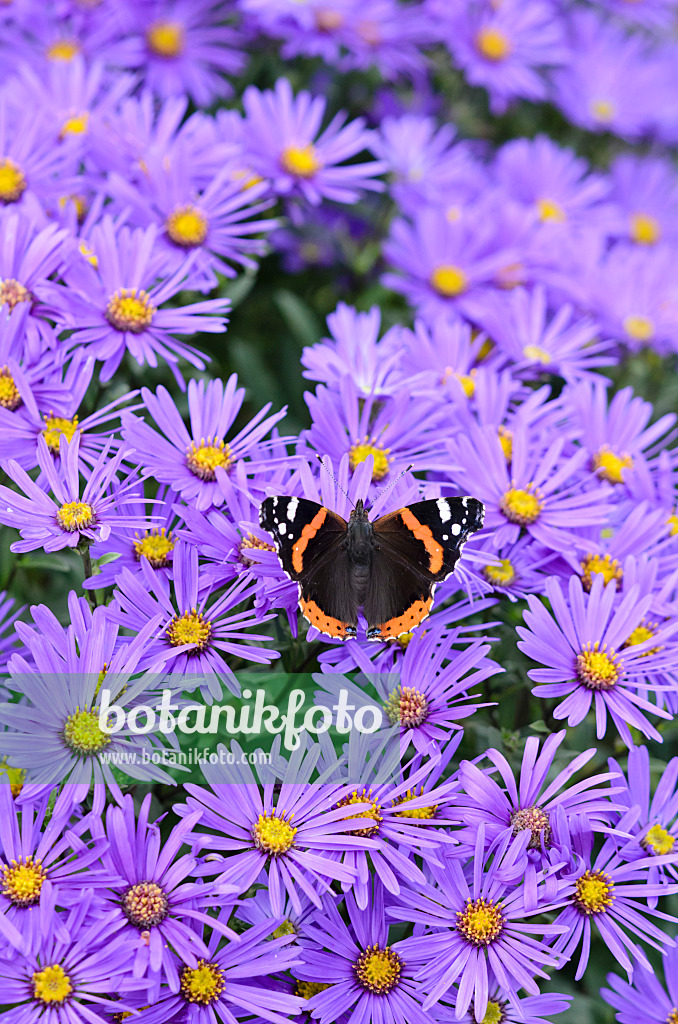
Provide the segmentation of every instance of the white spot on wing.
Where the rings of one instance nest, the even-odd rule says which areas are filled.
[[[295,517],[299,501],[297,497],[293,497],[290,501],[287,510],[287,518],[289,521],[293,521]]]
[[[284,536],[285,535],[287,531],[287,527],[285,523],[284,522],[280,522],[278,526],[278,530],[280,534],[280,535]]]
[[[449,539],[449,535],[447,534],[442,535],[442,541],[448,541]]]
[[[451,517],[451,511],[448,502],[443,498],[439,498],[436,503],[440,514],[441,523],[446,523]]]
[[[456,523],[453,523],[451,527],[451,531],[453,535],[454,536],[458,536],[461,532],[461,528],[460,524]]]

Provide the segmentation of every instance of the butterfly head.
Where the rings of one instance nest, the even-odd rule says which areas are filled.
[[[368,513],[364,506],[363,499],[358,499],[354,508],[350,514],[350,521],[359,522],[363,521],[368,522]]]

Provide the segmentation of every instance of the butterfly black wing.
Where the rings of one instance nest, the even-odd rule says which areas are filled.
[[[273,538],[278,556],[288,577],[299,583],[300,608],[307,621],[324,633],[335,638],[345,639],[357,634],[357,606],[345,544],[347,525],[345,520],[322,505],[307,499],[292,497],[273,497],[264,499],[260,511],[260,524]]]
[[[473,497],[449,497],[418,502],[382,517],[374,522],[375,548],[369,585],[363,608],[368,622],[367,638],[374,640],[388,640],[408,632],[421,623],[430,612],[435,586],[453,572],[463,545],[470,535],[483,527],[484,505]]]

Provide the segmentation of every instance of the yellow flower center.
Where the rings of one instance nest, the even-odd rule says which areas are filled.
[[[377,995],[382,995],[391,991],[398,984],[404,964],[402,960],[389,946],[382,948],[377,945],[373,945],[366,948],[354,963],[353,968],[358,982],[368,991]]]
[[[616,107],[611,101],[603,99],[591,101],[590,109],[593,116],[599,121],[606,124],[612,121],[616,113]]]
[[[536,806],[522,808],[512,813],[510,818],[513,836],[517,836],[521,831],[530,831],[532,834],[528,849],[541,849],[543,836],[544,845],[548,846],[551,836],[551,831],[549,817],[542,809]]]
[[[601,871],[592,871],[588,870],[576,881],[576,889],[573,900],[578,910],[588,916],[605,912],[611,906],[615,899],[613,881],[607,874]]]
[[[73,752],[82,757],[87,757],[97,754],[111,742],[110,736],[103,732],[99,725],[99,715],[87,708],[81,710],[77,707],[75,712],[68,717],[64,729],[64,739],[66,744]]]
[[[69,135],[78,135],[86,133],[88,128],[89,112],[85,112],[69,117],[64,121],[58,137],[62,140]]]
[[[299,980],[296,982],[295,993],[298,997],[308,1000],[320,992],[324,991],[331,987],[331,985],[327,983],[302,981]]]
[[[122,897],[121,908],[124,915],[132,925],[142,931],[158,925],[166,918],[169,912],[169,903],[166,895],[161,887],[157,883],[149,881],[142,881],[129,887]]]
[[[508,428],[502,425],[499,425],[498,432],[499,439],[506,462],[510,464],[512,460],[513,450],[513,432]]]
[[[185,37],[184,28],[180,23],[157,21],[146,30],[146,40],[149,50],[155,55],[167,59],[175,58],[182,54],[185,44]]]
[[[627,336],[635,340],[642,341],[649,341],[655,336],[655,326],[651,317],[630,315],[623,320],[623,326]]]
[[[14,411],[22,404],[22,400],[19,391],[9,370],[8,366],[0,367],[0,407]]]
[[[639,213],[633,213],[630,219],[630,233],[632,238],[636,243],[646,245],[654,245],[661,237],[661,227],[656,218],[650,215]]]
[[[433,288],[441,295],[445,297],[455,297],[466,291],[468,284],[468,279],[466,274],[463,269],[455,265],[447,264],[436,267],[431,275],[430,282]]]
[[[122,332],[128,331],[135,334],[139,334],[145,331],[151,324],[156,308],[152,306],[149,295],[145,290],[136,288],[130,289],[123,288],[117,290],[110,298],[104,314],[108,322],[116,329]]]
[[[530,525],[536,521],[543,507],[540,492],[529,483],[526,489],[510,488],[502,497],[499,504],[500,510],[508,521],[523,526]]]
[[[665,1023],[666,1024],[678,1024],[678,1008],[674,1008],[669,1015]]]
[[[477,370],[472,369],[470,374],[465,374],[455,373],[454,375],[460,383],[467,398],[472,398],[475,392],[476,384],[475,378],[477,375]]]
[[[345,820],[358,820],[371,819],[374,823],[363,828],[352,831],[350,834],[363,837],[369,837],[379,832],[380,823],[384,819],[380,813],[381,808],[371,796],[371,790],[367,792],[364,788],[360,793],[356,789],[352,793],[340,800],[337,806],[350,806],[356,804],[369,802],[370,806],[367,810],[358,815],[349,815]]]
[[[16,798],[22,790],[26,774],[24,769],[12,767],[4,761],[0,761],[0,785],[9,784],[13,798]]]
[[[477,34],[475,38],[476,46],[479,53],[487,59],[493,61],[498,62],[504,60],[511,53],[512,47],[511,43],[507,36],[498,29],[486,27],[481,29]]]
[[[536,203],[539,217],[542,222],[557,222],[561,223],[566,221],[566,215],[561,205],[555,200],[547,198],[539,198]]]
[[[158,529],[151,529],[142,537],[134,541],[134,552],[135,558],[138,562],[142,556],[146,557],[154,569],[165,568],[169,563],[169,554],[173,551],[175,544],[171,533],[164,528]]]
[[[464,938],[473,945],[487,947],[502,933],[504,926],[504,920],[500,905],[492,900],[482,897],[476,900],[468,900],[466,907],[463,911],[458,911],[456,915],[457,919],[456,926]]]
[[[312,178],[322,166],[321,162],[318,157],[317,152],[312,143],[302,147],[289,146],[284,148],[281,157],[281,164],[284,170],[291,174],[301,178]]]
[[[60,964],[54,964],[32,974],[33,996],[36,1001],[48,1005],[63,1004],[73,991],[73,986],[69,977]]]
[[[581,562],[582,574],[582,583],[585,591],[590,592],[593,582],[594,573],[602,576],[604,581],[605,586],[612,580],[621,581],[623,573],[620,563],[616,559],[612,559],[608,553],[603,556],[596,554],[590,554]]]
[[[78,248],[80,252],[90,264],[96,269],[98,266],[98,258],[94,251],[85,240],[80,240],[78,244]]]
[[[47,60],[69,62],[81,51],[80,45],[75,40],[61,39],[49,46],[46,52]]]
[[[88,503],[78,501],[63,504],[56,514],[56,523],[65,531],[70,532],[74,532],[83,530],[93,526],[96,522],[96,514],[92,506]]]
[[[281,815],[275,814],[260,815],[257,822],[252,826],[252,836],[255,847],[269,855],[278,856],[285,853],[293,846],[297,828],[293,827],[285,817],[285,811]]]
[[[413,728],[422,724],[428,715],[428,702],[425,696],[413,687],[407,687],[397,686],[390,695],[385,707],[386,713],[392,725],[398,724],[405,728]]]
[[[650,828],[641,842],[642,846],[651,851],[658,856],[667,855],[673,851],[676,840],[674,836],[660,825],[656,824]]]
[[[50,451],[55,454],[59,454],[60,446],[60,436],[65,435],[67,441],[70,442],[78,428],[78,417],[77,415],[71,419],[55,416],[51,412],[49,416],[44,416],[45,427],[41,432]]]
[[[644,643],[652,638],[655,634],[656,630],[650,626],[656,626],[655,622],[649,626],[642,623],[636,627],[622,645],[622,648],[626,648]],[[662,648],[656,647],[647,651],[643,656],[646,657],[658,652]]]
[[[273,931],[272,935],[274,938],[278,938],[290,935],[296,935],[296,929],[293,923],[289,919],[285,919],[281,925]]]
[[[69,194],[59,198],[58,202],[61,209],[65,209],[68,203],[72,203],[76,211],[78,223],[82,223],[85,217],[88,207],[87,197],[81,194]],[[79,245],[80,251],[82,251],[84,242],[80,241]]]
[[[212,626],[210,621],[205,619],[195,608],[175,618],[168,627],[166,635],[171,645],[177,647],[189,644],[195,644],[194,650],[186,652],[188,655],[201,653],[208,647],[212,632]]]
[[[169,216],[166,222],[166,229],[168,237],[177,245],[183,248],[192,248],[202,245],[207,237],[208,221],[205,215],[192,204],[176,208]]]
[[[409,809],[406,805],[419,797],[413,789],[408,789],[405,794],[397,798],[393,802],[393,806],[401,808],[395,812],[396,816],[401,817],[419,820],[429,820],[435,817],[437,809],[437,805],[431,805]],[[419,795],[423,795],[424,790],[422,784]]]
[[[32,855],[18,860],[13,860],[6,865],[0,865],[0,892],[13,903],[22,908],[38,904],[43,884],[48,876],[39,859],[34,861]]]
[[[190,1003],[207,1006],[217,1001],[225,986],[225,978],[223,973],[217,965],[201,959],[196,968],[183,967],[181,974],[181,982],[180,991],[185,1000]]]
[[[487,1004],[486,1012],[481,1024],[502,1024],[505,1016],[504,1011],[501,1004],[491,1000]]]
[[[251,565],[256,563],[246,554],[246,550],[258,550],[275,551],[274,545],[263,541],[256,537],[252,533],[248,533],[241,542],[240,547],[240,559],[246,565]]]
[[[487,565],[483,567],[483,573],[490,583],[500,586],[506,586],[511,584],[514,580],[516,575],[514,567],[509,559],[500,559],[498,565]]]
[[[192,441],[187,453],[186,463],[191,472],[203,480],[212,481],[216,479],[216,468],[221,467],[228,469],[232,463],[231,451],[229,447],[223,440],[217,442],[217,438],[208,437],[208,439],[202,438],[199,445]]]
[[[576,657],[575,669],[578,680],[588,689],[605,691],[613,688],[619,680],[621,673],[621,664],[616,660],[617,656],[613,648],[607,651],[605,644],[601,650],[597,640],[593,646],[589,643]]]
[[[667,518],[666,524],[669,528],[669,532],[670,536],[674,536],[678,535],[678,515],[675,511]]]
[[[523,355],[529,360],[533,362],[537,362],[543,365],[551,364],[552,358],[549,352],[539,346],[533,345],[528,345],[523,347]]]
[[[378,481],[384,478],[389,471],[390,462],[388,456],[390,449],[385,449],[380,446],[375,446],[366,441],[363,443],[357,443],[352,446],[349,451],[349,463],[352,470],[355,470],[359,464],[363,462],[372,454],[374,460],[373,464],[372,481]]]
[[[33,302],[33,296],[31,292],[14,279],[0,279],[0,305],[7,304],[11,312],[19,302]],[[0,201],[2,201],[2,172],[0,166]]]
[[[601,478],[615,484],[623,483],[623,470],[627,468],[632,468],[633,464],[633,460],[631,456],[627,454],[623,454],[619,455],[613,451],[606,445],[605,445],[595,453],[592,460],[593,468]]]

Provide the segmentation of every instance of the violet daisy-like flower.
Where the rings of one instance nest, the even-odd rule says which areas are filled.
[[[153,622],[152,639],[140,659],[140,668],[156,671],[163,667],[172,672],[172,684],[181,688],[189,684],[185,676],[191,676],[193,688],[199,684],[206,701],[222,698],[224,682],[233,693],[240,694],[240,685],[225,656],[231,655],[260,664],[269,664],[279,653],[261,645],[272,637],[249,631],[252,626],[258,626],[272,616],[262,616],[245,605],[254,594],[254,585],[245,577],[238,579],[221,595],[213,599],[209,586],[201,586],[196,548],[180,540],[173,549],[171,592],[166,580],[155,573],[147,558],[141,565],[141,573],[135,574],[124,567],[117,577],[113,603],[107,608],[110,619],[135,634],[142,628],[146,633]]]
[[[153,225],[145,230],[122,227],[117,230],[112,219],[108,215],[91,232],[90,243],[97,267],[86,260],[71,265],[65,273],[68,294],[69,326],[77,327],[71,340],[103,362],[100,377],[103,382],[111,379],[127,350],[139,365],[158,366],[158,357],[167,361],[179,382],[177,363],[181,357],[202,370],[206,364],[197,350],[175,339],[173,334],[221,333],[225,328],[224,314],[229,306],[228,300],[214,299],[163,309],[159,307],[183,288],[191,263],[191,256],[171,275],[158,282],[163,257],[155,249],[157,230]]]
[[[188,811],[202,811],[201,828],[211,828],[212,834],[197,832],[193,837],[196,846],[205,851],[225,851],[228,855],[223,858],[224,878],[237,883],[242,893],[260,878],[267,883],[273,914],[281,915],[286,892],[294,911],[301,913],[301,899],[304,895],[318,908],[321,904],[321,892],[329,890],[332,881],[338,881],[350,888],[357,875],[356,867],[341,864],[341,854],[376,846],[365,834],[361,814],[370,811],[369,798],[352,801],[350,787],[340,784],[312,786],[305,782],[283,781],[279,787],[270,781],[260,788],[249,765],[235,761],[235,770],[239,772],[238,783],[226,782],[219,766],[204,764],[203,771],[209,788],[186,785]],[[354,816],[346,815],[346,803],[356,803]],[[205,865],[211,872],[214,863]]]
[[[122,434],[129,444],[143,453],[145,467],[159,482],[169,485],[200,513],[224,501],[215,471],[220,468],[227,472],[243,460],[264,460],[274,441],[265,439],[271,428],[285,416],[286,408],[267,417],[270,404],[263,407],[246,426],[227,442],[226,436],[239,412],[245,395],[245,388],[237,388],[237,377],[234,373],[225,384],[221,380],[203,381],[190,380],[188,385],[189,431],[167,389],[160,386],[155,394],[143,387],[141,396],[146,408],[159,428],[160,433],[141,419],[128,413],[124,414]],[[251,463],[252,472],[258,467]]]
[[[0,677],[6,674],[8,662],[17,645],[17,639],[15,629],[16,621],[25,609],[25,606],[15,607],[15,599],[8,596],[7,591],[3,590],[0,593]],[[0,686],[0,695],[4,695],[4,689]]]
[[[221,910],[218,919],[209,919],[214,928],[207,946],[207,953],[195,963],[169,953],[167,958],[173,962],[179,985],[162,986],[155,991],[150,1006],[144,1006],[138,1024],[182,1024],[189,1021],[193,1024],[235,1024],[236,1020],[246,1019],[254,1024],[286,1024],[302,1011],[303,999],[271,979],[299,963],[299,950],[291,934],[273,935],[270,922],[257,924],[228,941],[222,935],[232,908],[228,905]]]
[[[567,904],[555,920],[562,929],[554,944],[554,950],[571,959],[582,941],[582,949],[574,980],[583,977],[589,958],[593,925],[620,965],[631,975],[635,962],[647,971],[653,970],[643,951],[630,937],[628,933],[638,936],[655,949],[674,945],[673,939],[647,918],[652,917],[675,924],[677,918],[648,907],[647,898],[678,892],[678,884],[660,885],[648,882],[648,870],[653,861],[650,857],[625,863],[620,857],[618,835],[609,835],[597,855],[593,856],[593,834],[584,815],[577,816],[572,836],[572,846],[576,867],[563,878],[566,900],[558,899]],[[619,830],[624,833],[626,821],[633,819],[631,814],[624,816],[618,824]]]
[[[548,993],[514,998],[511,1002],[507,1000],[502,986],[495,983],[490,985],[488,1002],[484,1020],[488,1024],[551,1024],[552,1015],[566,1011],[569,1007],[573,997],[562,993]],[[460,1017],[454,1017],[460,1024],[477,1024],[473,1003],[468,1011]]]
[[[594,476],[586,470],[587,454],[583,450],[565,456],[565,438],[557,436],[544,450],[535,431],[516,421],[511,437],[511,462],[507,463],[505,447],[495,428],[472,425],[447,445],[456,467],[451,473],[456,484],[485,504],[485,527],[493,531],[493,543],[497,549],[516,542],[525,529],[537,543],[560,553],[577,551],[585,543],[575,531],[577,527],[604,524],[609,512],[607,485],[597,485]]]
[[[49,552],[108,538],[112,527],[128,522],[130,518],[118,515],[118,505],[123,500],[130,502],[130,491],[138,482],[138,472],[132,471],[124,480],[118,480],[117,474],[129,450],[122,447],[112,453],[113,440],[109,439],[97,457],[85,486],[81,488],[79,466],[79,436],[76,432],[70,441],[63,432],[59,439],[60,466],[56,466],[44,435],[38,437],[37,461],[53,497],[44,492],[13,459],[5,461],[3,467],[8,476],[22,489],[22,494],[0,485],[0,522],[19,531],[22,539],[13,543],[10,550],[20,552],[42,548]],[[146,515],[140,515],[135,522],[140,529],[148,524]]]
[[[678,881],[678,757],[672,758],[665,767],[653,794],[651,786],[650,757],[647,747],[634,747],[629,748],[627,770],[625,775],[617,761],[611,758],[608,763],[611,770],[619,773],[622,786],[620,793],[616,797],[616,802],[626,809],[636,808],[639,812],[637,820],[626,825],[626,831],[634,837],[619,847],[621,858],[631,861],[654,857],[666,858],[673,853],[675,857],[675,864],[665,860],[657,867],[649,866],[648,881],[653,884],[667,882],[669,878]],[[620,815],[616,813],[613,824],[618,822]],[[649,905],[656,905],[656,898]]]
[[[176,825],[162,843],[159,825],[149,821],[151,798],[149,793],[136,814],[133,800],[128,794],[119,806],[108,806],[105,829],[101,822],[95,833],[102,839],[107,838],[109,846],[103,855],[102,862],[107,872],[116,879],[98,894],[92,909],[93,920],[88,937],[105,941],[114,949],[125,948],[129,964],[133,962],[135,978],[146,978],[150,997],[157,993],[163,975],[174,992],[179,990],[181,981],[177,962],[171,951],[179,953],[184,962],[195,969],[200,958],[208,955],[208,949],[195,930],[196,925],[208,925],[233,939],[234,932],[205,911],[238,892],[235,886],[223,883],[207,883],[192,880],[197,862],[193,855],[179,852],[190,840],[191,830],[200,818],[200,812],[189,815]]]
[[[80,1024],[110,1024],[116,1011],[125,1012],[130,1008],[125,999],[126,992],[133,993],[140,985],[130,976],[128,951],[99,943],[94,936],[88,935],[83,923],[89,913],[93,898],[92,889],[84,889],[78,904],[65,915],[63,926],[57,933],[45,932],[32,949],[14,953],[11,958],[0,958],[0,984],[7,1009],[0,1014],[10,1024]],[[111,998],[111,993],[119,993],[118,997]]]
[[[549,866],[549,851],[554,841],[550,818],[556,808],[562,808],[567,816],[584,812],[594,824],[609,822],[617,805],[610,799],[620,791],[608,785],[617,776],[613,769],[568,785],[569,780],[587,764],[596,753],[595,748],[579,753],[547,783],[547,780],[567,731],[563,730],[546,738],[540,752],[538,737],[532,736],[526,740],[518,784],[507,760],[498,750],[490,748],[485,755],[499,773],[499,781],[470,761],[461,761],[459,775],[460,791],[454,803],[466,831],[457,834],[471,847],[475,847],[478,828],[484,825],[487,846],[510,839],[499,874],[504,880],[515,882],[524,879],[526,905],[537,906],[537,878],[541,869]]]
[[[670,160],[657,156],[641,156],[624,152],[613,161],[610,170],[612,190],[611,196],[620,214],[620,222],[614,234],[633,242],[642,247],[653,246],[662,241],[675,242],[678,238],[678,187]]]
[[[666,950],[663,955],[663,971],[665,979],[664,987],[654,971],[634,971],[632,982],[628,982],[614,974],[609,974],[606,979],[609,988],[601,988],[600,994],[606,1002],[616,1010],[616,1019],[619,1024],[673,1024],[678,1012],[678,948],[674,947]]]
[[[254,171],[271,182],[275,191],[283,195],[298,195],[315,206],[323,199],[344,203],[355,203],[363,190],[382,191],[385,185],[374,177],[387,169],[381,161],[342,164],[370,146],[370,136],[361,118],[345,124],[345,114],[338,113],[322,132],[321,128],[326,106],[326,98],[305,92],[294,95],[289,80],[282,78],[277,81],[274,89],[261,92],[253,86],[247,87],[243,98],[246,120],[246,141],[248,158]]]
[[[551,576],[546,584],[546,595],[553,611],[549,613],[539,598],[528,595],[529,609],[523,614],[527,627],[516,627],[521,639],[518,646],[528,657],[546,667],[529,671],[528,676],[537,683],[532,692],[538,697],[562,699],[552,713],[556,719],[567,718],[569,726],[579,725],[594,705],[597,735],[601,739],[607,730],[609,716],[627,746],[633,746],[629,725],[637,728],[646,736],[661,743],[661,735],[644,715],[650,713],[666,719],[672,716],[639,695],[638,689],[647,690],[656,686],[652,679],[653,672],[660,672],[668,655],[661,650],[662,632],[652,635],[639,644],[626,645],[633,632],[642,622],[652,601],[651,595],[640,597],[638,585],[629,588],[621,602],[615,605],[616,581],[605,584],[602,574],[596,574],[588,594],[578,576],[570,576],[567,598],[557,578]],[[676,626],[665,627],[664,635],[671,635]],[[673,661],[674,655],[669,651],[668,660]]]
[[[426,1012],[421,1008],[426,992],[414,979],[416,968],[401,954],[402,942],[389,943],[389,927],[385,907],[387,894],[379,879],[370,884],[368,905],[360,908],[351,892],[346,897],[347,923],[341,915],[335,903],[326,897],[321,911],[308,926],[301,951],[302,964],[293,969],[293,973],[300,981],[298,991],[307,990],[310,997],[307,1007],[311,1016],[324,1024],[346,1019],[347,1024],[377,1024],[383,1020],[400,1024],[435,1024],[439,1019],[440,1006]]]
[[[12,109],[12,89],[3,89],[0,99],[0,206],[15,206],[38,223],[44,219],[43,204],[57,198],[74,178],[70,171],[70,155],[64,148],[53,146],[51,127],[42,111],[36,112],[35,116],[27,117],[25,109],[17,111]]]
[[[562,959],[535,936],[539,935],[549,938],[560,935],[565,929],[560,925],[532,922],[525,920],[549,910],[550,905],[541,901],[537,908],[526,910],[522,886],[508,885],[497,878],[500,855],[490,858],[486,856],[484,827],[480,825],[474,857],[467,869],[457,859],[445,859],[444,864],[431,863],[429,869],[432,881],[416,888],[404,888],[395,906],[386,912],[395,919],[420,924],[419,934],[403,941],[399,946],[404,958],[421,965],[414,978],[426,988],[427,996],[423,1005],[426,1010],[443,998],[447,1001],[456,994],[455,1015],[457,1020],[473,1005],[475,1020],[482,1023],[488,1008],[490,979],[499,978],[503,994],[510,1004],[515,1003],[520,988],[535,996],[540,993],[534,977],[549,978],[542,968],[561,964]],[[451,990],[456,981],[459,987],[456,993]]]

